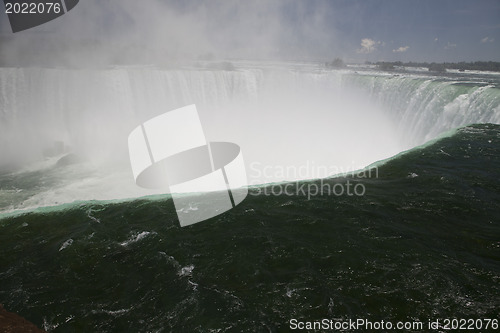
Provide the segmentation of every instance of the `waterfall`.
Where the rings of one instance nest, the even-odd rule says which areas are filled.
[[[396,123],[399,138],[409,147],[424,143],[451,129],[476,123],[500,123],[500,89],[497,85],[486,82],[468,82],[458,81],[448,78],[430,78],[394,76],[345,75],[344,80],[344,85],[359,89],[361,94],[369,96],[373,103],[384,109]]]
[[[319,165],[355,166],[360,167],[425,142],[452,128],[473,123],[500,123],[500,93],[498,87],[487,83],[464,83],[447,78],[392,76],[377,74],[358,74],[348,71],[327,71],[316,68],[250,67],[229,71],[194,68],[181,70],[168,70],[144,67],[126,67],[100,70],[21,68],[0,68],[0,165],[40,158],[56,142],[63,142],[66,150],[97,160],[119,161],[126,166],[128,157],[126,144],[128,133],[140,123],[157,115],[188,104],[196,104],[208,139],[214,141],[229,141],[241,144],[247,163],[257,162],[262,165],[301,165],[312,160]]]
[[[193,103],[214,109],[240,96],[250,99],[256,95],[258,87],[258,72],[166,71],[144,69],[113,69],[100,71],[24,68],[1,68],[0,73],[0,131],[2,163],[17,156],[41,155],[44,149],[51,146],[54,141],[62,141],[76,151],[87,154],[106,153],[109,148],[124,147],[120,143],[137,124],[149,118],[187,104]]]

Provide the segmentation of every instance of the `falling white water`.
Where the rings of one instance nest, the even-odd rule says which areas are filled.
[[[135,186],[130,169],[127,152],[127,137],[131,130],[146,120],[170,110],[190,104],[197,104],[207,140],[235,142],[241,146],[247,169],[250,184],[307,178],[316,178],[360,168],[433,138],[445,131],[463,125],[480,122],[500,123],[500,96],[498,88],[485,84],[458,85],[453,81],[424,78],[358,74],[347,71],[327,71],[316,68],[245,66],[232,71],[199,69],[167,70],[152,68],[119,68],[100,70],[42,69],[36,68],[0,68],[0,166],[29,166],[33,162],[42,161],[54,146],[54,142],[64,142],[64,151],[73,153],[87,162],[71,168],[80,176],[74,176],[70,171],[60,172],[67,179],[57,183],[57,192],[54,188],[31,195],[24,203],[29,206],[48,205],[76,200],[128,198],[160,192],[147,192]]]

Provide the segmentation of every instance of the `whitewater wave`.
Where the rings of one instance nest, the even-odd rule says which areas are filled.
[[[154,232],[142,231],[144,232],[137,233],[131,236],[128,240],[121,243],[119,244],[122,246],[127,246],[134,243],[138,242],[147,237],[151,235],[157,234]]]
[[[59,249],[59,251],[61,251],[65,249],[73,244],[73,239],[69,238],[71,239],[69,239],[63,243]]]

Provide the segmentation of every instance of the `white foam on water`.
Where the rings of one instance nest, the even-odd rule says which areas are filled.
[[[110,310],[102,309],[96,310],[92,310],[91,313],[96,314],[107,314],[116,317],[118,317],[127,313],[131,311],[132,309],[132,307],[127,309]]]
[[[191,276],[193,271],[195,267],[194,265],[187,265],[189,266],[182,267],[179,272],[178,275],[183,277],[187,276]]]
[[[61,246],[59,249],[59,251],[61,251],[72,245],[74,241],[70,238],[71,239],[66,240]]]
[[[120,243],[121,246],[127,246],[133,243],[139,242],[140,241],[150,235],[153,235],[157,233],[153,232],[144,231],[144,232],[137,233],[131,236],[127,241]]]

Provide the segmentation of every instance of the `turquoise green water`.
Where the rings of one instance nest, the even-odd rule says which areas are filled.
[[[309,195],[255,195],[263,189],[253,189],[245,201],[225,214],[186,228],[179,227],[172,200],[165,196],[119,203],[87,202],[65,206],[58,210],[44,210],[0,219],[0,300],[7,308],[52,332],[277,332],[288,331],[290,319],[306,320],[364,318],[372,320],[430,320],[440,318],[498,318],[500,293],[500,125],[483,124],[462,128],[451,136],[397,157],[378,167],[378,178],[336,178],[323,182],[332,185],[342,183],[363,184],[367,191],[361,196]],[[4,174],[0,182],[13,181]]]

